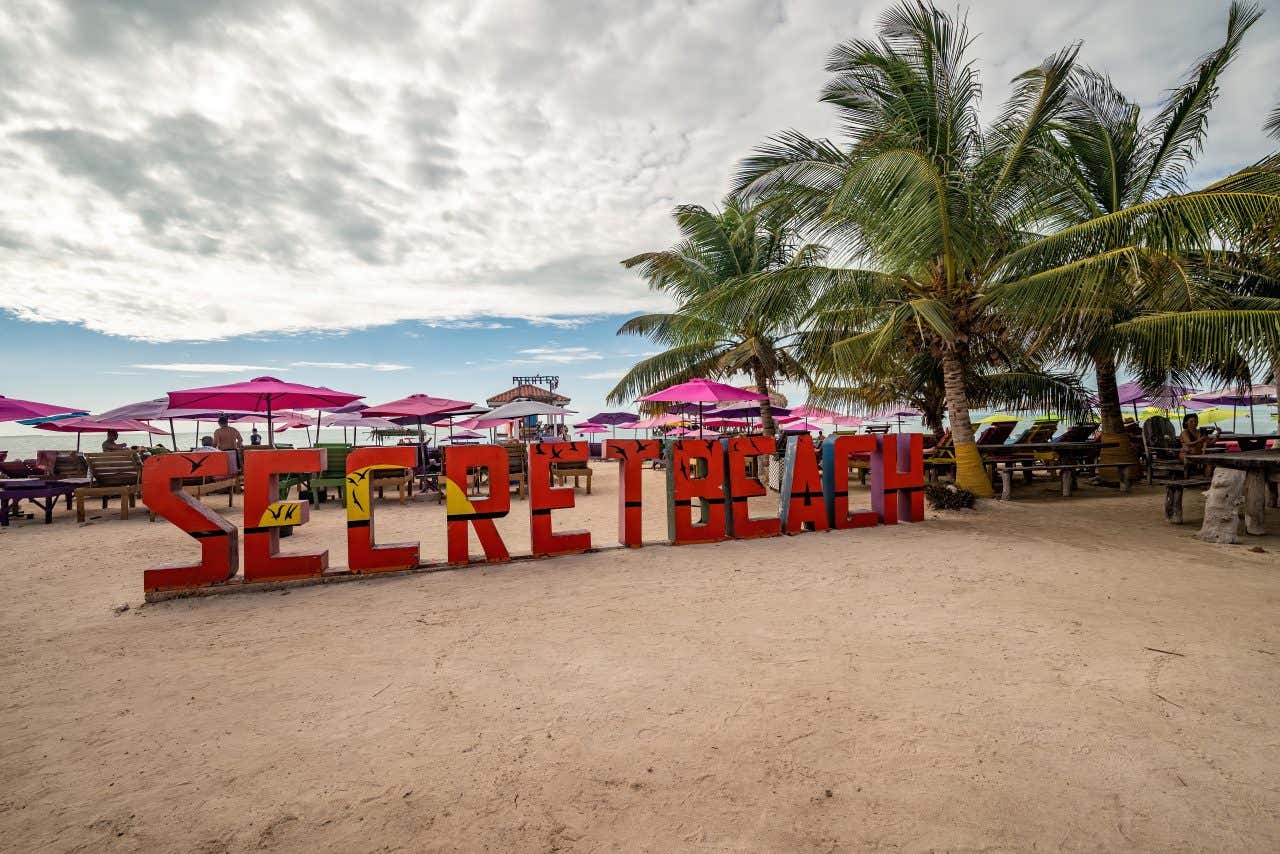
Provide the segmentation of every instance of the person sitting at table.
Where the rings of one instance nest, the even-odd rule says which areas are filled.
[[[251,446],[261,446],[262,442],[262,437],[254,424],[251,431],[250,442]]]
[[[104,452],[124,450],[130,449],[126,443],[118,441],[119,437],[118,431],[113,430],[109,430],[106,435],[106,439],[102,443],[102,449]]]
[[[1178,458],[1185,461],[1187,457],[1202,454],[1215,443],[1217,437],[1211,432],[1202,432],[1199,428],[1198,416],[1189,412],[1183,419],[1182,424],[1183,428],[1180,437],[1181,447]],[[1212,468],[1207,468],[1207,473],[1212,474]]]
[[[213,451],[217,450],[212,436],[207,435],[201,438],[201,444],[194,450],[203,452],[206,451]]]
[[[219,426],[213,434],[214,447],[218,450],[239,452],[243,447],[243,438],[241,434],[236,428],[229,426],[229,420],[227,416],[223,416],[218,419]]]

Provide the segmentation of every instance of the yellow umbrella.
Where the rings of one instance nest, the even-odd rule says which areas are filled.
[[[973,423],[982,424],[1013,421],[1014,422],[1022,420],[1019,416],[1003,413],[993,413]]]
[[[1196,412],[1187,413],[1197,415],[1200,426],[1206,426],[1226,421],[1231,421],[1233,417],[1233,413],[1229,410],[1218,407],[1212,407]]]

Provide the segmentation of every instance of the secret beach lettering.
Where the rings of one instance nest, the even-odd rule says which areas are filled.
[[[201,547],[199,563],[146,569],[143,581],[147,598],[165,598],[187,592],[392,572],[400,572],[513,560],[494,522],[511,511],[508,453],[498,445],[451,446],[442,476],[446,508],[447,563],[421,563],[418,543],[376,543],[373,472],[415,467],[417,449],[407,446],[357,448],[346,461],[347,568],[330,568],[328,551],[280,553],[280,529],[307,524],[311,506],[306,500],[278,500],[280,475],[322,472],[328,457],[324,448],[259,450],[244,456],[243,574],[238,579],[241,530],[182,490],[185,477],[230,475],[228,457],[222,453],[174,453],[151,456],[143,465],[142,501],[153,511],[195,539]],[[603,457],[619,466],[617,543],[630,548],[643,547],[642,502],[656,498],[642,493],[643,463],[666,457],[667,543],[681,545],[923,521],[923,442],[920,434],[834,435],[824,441],[819,452],[808,437],[788,437],[777,516],[751,517],[747,499],[768,494],[764,486],[747,472],[748,458],[777,453],[776,440],[763,436],[702,439],[607,440]],[[590,531],[556,531],[552,512],[576,505],[573,487],[554,487],[554,464],[587,462],[587,442],[531,443],[528,458],[528,500],[532,558],[592,552]],[[871,510],[850,513],[847,487],[849,464],[855,458],[869,461]],[[489,495],[469,497],[466,483],[476,470],[487,471]],[[469,553],[472,533],[483,553]]]

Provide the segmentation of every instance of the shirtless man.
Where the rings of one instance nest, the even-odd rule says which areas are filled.
[[[213,435],[214,444],[217,449],[223,451],[240,451],[243,447],[243,438],[238,430],[230,426],[227,416],[223,416],[218,419],[219,426]]]

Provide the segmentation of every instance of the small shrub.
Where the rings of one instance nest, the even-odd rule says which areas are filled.
[[[977,497],[971,492],[958,487],[953,484],[927,484],[924,489],[924,493],[931,507],[936,510],[968,509],[974,506]]]

